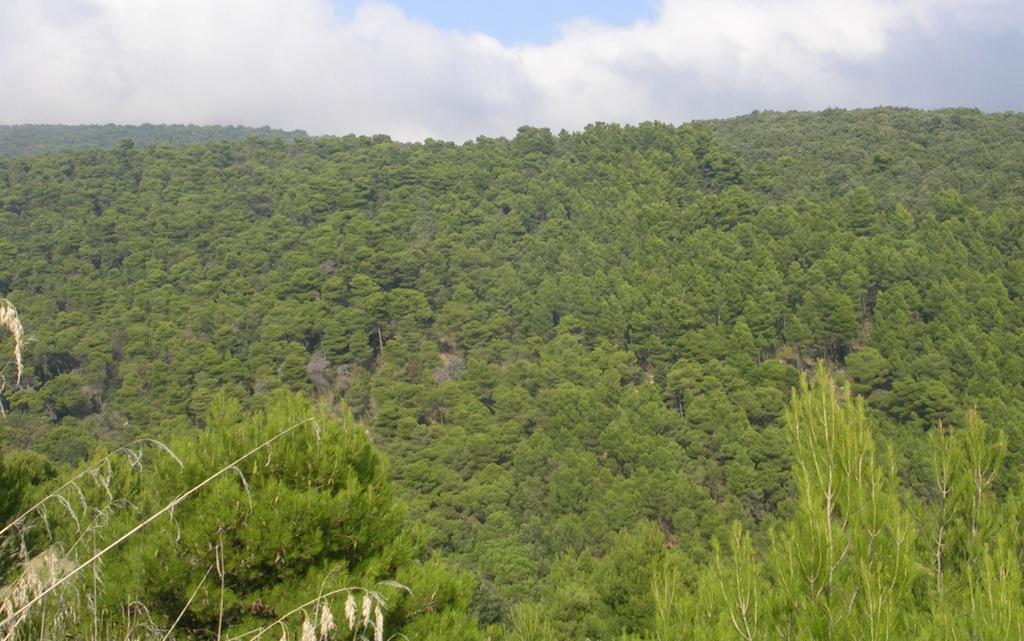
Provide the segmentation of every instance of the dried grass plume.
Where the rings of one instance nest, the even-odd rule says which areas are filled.
[[[316,641],[315,633],[313,625],[307,616],[303,622],[301,629],[300,641]]]
[[[331,611],[326,602],[325,602],[322,607],[320,618],[320,641],[327,641],[330,634],[335,628],[335,624],[332,612]]]
[[[13,361],[15,365],[16,375],[16,384],[20,384],[23,371],[22,353],[23,343],[23,327],[20,321],[17,310],[9,300],[5,299],[0,299],[0,324],[10,332],[14,339],[13,356]]]

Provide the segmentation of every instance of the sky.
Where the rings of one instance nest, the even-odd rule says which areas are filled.
[[[0,0],[0,123],[168,123],[231,124],[301,129],[313,134],[387,134],[398,140],[469,140],[481,136],[511,136],[521,124],[574,130],[596,121],[630,123],[652,120],[675,123],[739,115],[755,110],[811,110],[895,105],[928,108],[968,106],[988,111],[1024,110],[1024,0],[635,0],[631,1],[517,0]]]
[[[492,36],[507,45],[541,44],[555,40],[562,25],[576,19],[583,18],[609,25],[626,26],[640,19],[649,19],[655,16],[658,3],[654,0],[523,0],[516,1],[493,0],[401,0],[394,3],[409,17],[429,22],[437,28],[482,33]],[[332,0],[339,10],[348,13],[360,3],[352,1]]]

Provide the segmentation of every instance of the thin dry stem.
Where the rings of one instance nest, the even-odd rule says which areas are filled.
[[[162,641],[167,641],[171,636],[182,618],[200,591],[206,580],[214,569],[214,565],[211,565],[208,569],[202,580],[199,583],[171,626],[162,639]]]
[[[215,563],[220,581],[220,596],[218,613],[217,634],[217,641],[221,641],[222,635],[224,608],[225,586],[226,569],[224,555],[223,530],[218,530],[218,544],[215,550]]]

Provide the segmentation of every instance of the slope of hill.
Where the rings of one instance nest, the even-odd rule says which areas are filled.
[[[666,566],[694,579],[738,519],[763,550],[770,526],[800,514],[784,417],[790,391],[819,358],[864,398],[875,438],[893,448],[899,500],[934,501],[935,426],[967,426],[973,411],[1006,436],[1006,471],[990,489],[999,498],[1018,485],[1024,456],[1024,129],[1024,114],[882,109],[848,112],[768,114],[684,126],[595,124],[575,134],[523,127],[514,138],[398,145],[385,137],[300,137],[72,152],[0,160],[0,293],[18,308],[28,336],[23,383],[3,390],[7,447],[36,449],[57,462],[79,462],[99,446],[136,437],[195,434],[227,398],[258,412],[282,387],[352,409],[388,457],[396,488],[432,552],[470,572],[477,583],[471,607],[483,623],[506,623],[527,638],[615,638],[621,631],[645,635],[656,620],[651,585]]]

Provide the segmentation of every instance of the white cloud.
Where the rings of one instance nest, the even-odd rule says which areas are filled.
[[[885,63],[892,50],[903,50],[901,62],[943,81],[941,69],[927,69],[928,59],[914,60],[913,44],[959,33],[962,46],[979,46],[991,34],[1024,28],[1019,2],[1009,0],[666,0],[654,19],[619,28],[581,20],[565,25],[559,38],[550,44],[509,47],[488,36],[442,30],[408,17],[387,2],[364,2],[350,16],[338,17],[327,0],[0,0],[0,122],[182,122],[261,125],[305,129],[313,133],[388,133],[400,139],[471,138],[479,134],[509,135],[521,124],[575,128],[595,120],[634,122],[649,119],[676,121],[746,112],[756,108],[816,108],[906,102]],[[959,96],[938,86],[928,99],[982,105],[987,96]],[[1024,88],[1001,87],[1000,100],[1017,109],[1024,107]]]

